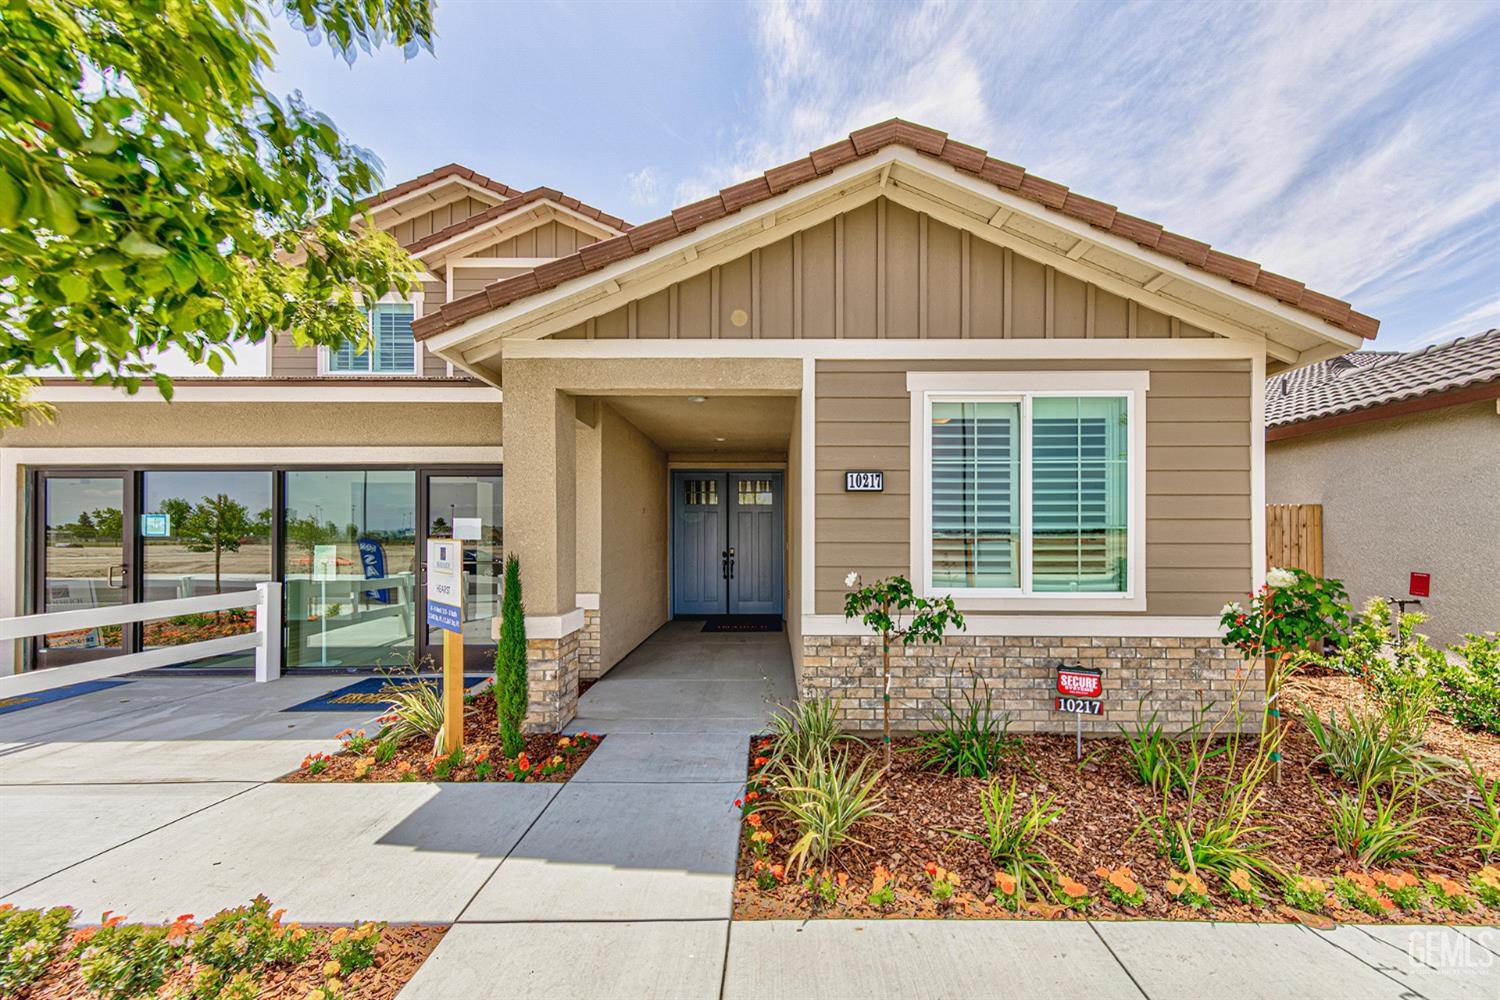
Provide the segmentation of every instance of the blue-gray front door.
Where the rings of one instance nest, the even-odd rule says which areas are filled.
[[[673,613],[679,615],[716,614],[780,614],[783,609],[784,556],[783,535],[783,477],[781,472],[678,471],[673,473]]]

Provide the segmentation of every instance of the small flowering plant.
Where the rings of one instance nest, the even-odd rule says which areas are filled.
[[[993,875],[993,899],[999,905],[1013,912],[1019,912],[1022,903],[1020,883],[1016,877],[1010,873],[1002,870],[996,870]]]
[[[401,782],[408,782],[418,780],[418,776],[414,767],[409,761],[403,760],[398,762],[396,766],[397,780]]]
[[[352,972],[373,966],[386,923],[366,922],[354,928],[336,928],[328,938],[330,959],[339,964],[339,973],[346,976]]]
[[[1362,911],[1376,917],[1386,917],[1397,909],[1397,904],[1386,894],[1372,876],[1362,872],[1347,871],[1342,875],[1335,878],[1333,891],[1335,899],[1344,906]]]
[[[310,754],[304,758],[300,767],[310,775],[318,775],[327,770],[333,758],[325,753],[318,752]]]
[[[1473,908],[1474,897],[1462,883],[1445,876],[1437,875],[1429,878],[1425,884],[1425,889],[1435,908],[1456,913],[1467,913]]]
[[[1070,876],[1059,874],[1056,883],[1058,901],[1062,907],[1084,913],[1093,903],[1092,895],[1086,885]]]
[[[1469,884],[1471,888],[1485,906],[1495,908],[1500,908],[1500,867],[1487,865],[1470,877]]]
[[[826,869],[819,873],[809,873],[804,877],[803,886],[815,903],[824,906],[832,906],[837,902],[839,891],[847,884],[848,874],[841,871],[836,877]]]
[[[1234,868],[1224,879],[1224,887],[1229,896],[1237,902],[1254,906],[1263,905],[1264,900],[1255,878],[1249,870],[1244,868]]]
[[[772,891],[784,880],[785,873],[784,866],[778,863],[771,863],[767,858],[757,857],[752,863],[752,870],[755,874],[758,887],[763,891]]]
[[[879,909],[885,909],[893,905],[895,901],[895,880],[891,873],[882,865],[877,864],[872,879],[870,889],[866,896],[866,902],[872,907]]]
[[[488,749],[478,751],[474,759],[474,770],[475,778],[480,781],[488,781],[493,774],[495,769],[494,764],[490,761]]]
[[[1295,909],[1314,914],[1320,914],[1327,906],[1329,885],[1323,880],[1305,875],[1295,875],[1286,879],[1283,885],[1283,898],[1287,905]]]
[[[1404,911],[1413,912],[1421,909],[1427,893],[1422,881],[1410,872],[1404,871],[1378,872],[1371,875],[1375,882],[1393,902]]]
[[[924,869],[930,881],[930,892],[932,900],[941,906],[950,903],[957,891],[961,886],[961,878],[957,873],[949,871],[933,862],[928,862]]]
[[[1202,878],[1195,873],[1185,873],[1174,870],[1166,883],[1167,895],[1177,902],[1195,909],[1203,909],[1211,905],[1207,887]]]
[[[346,728],[335,736],[341,743],[342,750],[357,754],[364,754],[372,742],[363,728],[357,730]]]
[[[1145,890],[1137,881],[1132,870],[1127,866],[1123,865],[1112,870],[1102,865],[1096,869],[1096,875],[1103,881],[1105,894],[1114,903],[1119,906],[1135,908],[1145,903]]]
[[[1237,647],[1246,659],[1274,659],[1306,649],[1312,644],[1328,637],[1340,643],[1349,626],[1348,595],[1341,581],[1317,577],[1300,569],[1274,568],[1268,571],[1266,581],[1256,593],[1250,595],[1248,607],[1230,601],[1221,610],[1221,627],[1226,631],[1221,642]]]

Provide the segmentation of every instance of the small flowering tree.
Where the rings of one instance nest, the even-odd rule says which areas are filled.
[[[1263,724],[1263,735],[1280,725],[1279,693],[1284,674],[1312,647],[1329,638],[1341,644],[1349,625],[1348,595],[1340,580],[1321,578],[1300,569],[1271,568],[1260,590],[1251,595],[1247,608],[1231,601],[1221,609],[1221,626],[1226,630],[1221,642],[1237,647],[1248,664],[1262,659],[1266,666],[1266,714]],[[1271,754],[1278,784],[1280,780],[1280,753],[1274,749]]]
[[[890,660],[892,641],[899,642],[904,647],[914,642],[939,643],[950,627],[962,630],[965,622],[950,596],[926,598],[916,596],[910,582],[904,576],[894,575],[863,587],[859,572],[850,572],[844,582],[849,591],[845,599],[846,619],[858,618],[882,640],[882,687],[883,739],[887,767],[891,762],[890,697]]]

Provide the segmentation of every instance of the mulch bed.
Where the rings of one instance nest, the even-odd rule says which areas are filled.
[[[350,1000],[391,1000],[414,975],[448,930],[448,925],[391,924],[384,929],[374,965],[341,978],[344,988],[342,995]],[[326,933],[319,933],[320,940],[306,961],[294,967],[270,967],[263,972],[258,1000],[303,1000],[311,991],[324,985],[322,967],[330,958]],[[53,964],[40,980],[16,994],[17,1000],[93,1000],[97,995],[88,991],[81,979],[76,960],[64,959]],[[190,996],[193,968],[190,961],[168,980],[157,995],[165,997]],[[332,932],[332,926],[305,925],[309,931]]]
[[[363,778],[356,777],[361,757],[367,759],[374,754],[373,746],[362,755],[346,751],[332,755],[326,769],[316,775],[302,768],[283,777],[279,781],[293,783],[363,782],[389,782],[419,780],[433,780],[429,768],[433,759],[431,738],[411,737],[401,742],[390,761],[371,765]],[[444,781],[457,782],[479,781],[474,766],[477,758],[483,753],[495,767],[486,781],[505,781],[504,756],[499,739],[494,695],[487,691],[476,696],[465,705],[464,730],[465,763],[453,768]],[[525,752],[536,773],[540,765],[558,754],[562,756],[563,769],[548,775],[535,773],[522,780],[537,783],[561,783],[570,779],[598,746],[603,737],[595,733],[586,746],[569,737],[570,747],[559,746],[564,737],[551,734],[531,734],[525,737]]]
[[[811,916],[866,918],[897,917],[1012,917],[1008,911],[988,899],[995,869],[982,845],[957,838],[946,830],[982,830],[980,794],[987,780],[944,776],[919,769],[916,754],[900,752],[918,740],[897,738],[892,768],[881,781],[886,817],[870,820],[855,831],[866,846],[846,845],[835,856],[833,870],[849,877],[836,905],[814,914],[809,895],[794,878],[767,892],[756,885],[747,823],[743,828],[734,909],[735,919],[799,919]],[[1083,763],[1078,762],[1071,734],[1022,736],[1024,750],[1002,766],[997,775],[1006,788],[1014,776],[1022,793],[1055,797],[1065,812],[1049,829],[1070,847],[1052,840],[1044,847],[1061,872],[1087,885],[1095,897],[1087,917],[1255,921],[1304,919],[1308,917],[1281,905],[1279,889],[1264,908],[1236,903],[1210,878],[1211,909],[1197,910],[1170,900],[1164,887],[1175,866],[1157,853],[1150,830],[1139,829],[1142,816],[1157,813],[1161,799],[1131,773],[1123,739],[1109,738],[1085,741]],[[1285,869],[1331,881],[1354,865],[1341,856],[1327,831],[1319,791],[1339,784],[1324,768],[1310,765],[1317,748],[1298,722],[1293,724],[1283,747],[1283,779],[1279,785],[1267,781],[1261,808],[1270,828],[1261,838],[1269,847],[1268,856]],[[1459,806],[1437,806],[1423,831],[1431,846],[1418,867],[1420,875],[1447,875],[1464,883],[1481,865],[1464,847],[1474,836]],[[1133,910],[1107,900],[1095,868],[1128,865],[1147,894],[1146,904]],[[1447,752],[1460,739],[1473,755],[1493,764],[1500,756],[1500,743],[1495,737],[1459,731],[1433,720],[1433,752]],[[1289,688],[1290,701],[1347,700],[1351,693],[1339,687],[1347,678],[1296,679]],[[953,903],[940,909],[930,898],[929,861],[960,875],[963,886]],[[876,864],[884,865],[896,878],[896,903],[884,911],[868,906],[865,900]],[[762,828],[773,832],[770,861],[782,861],[796,837],[792,825],[773,811],[765,811]],[[1466,923],[1495,922],[1475,900],[1476,913],[1385,918]],[[847,743],[855,759],[882,753],[877,739]],[[1375,922],[1371,916],[1334,906],[1326,912],[1340,922]],[[1043,906],[1026,915],[1062,918],[1079,915]],[[1222,773],[1222,759],[1207,770]]]

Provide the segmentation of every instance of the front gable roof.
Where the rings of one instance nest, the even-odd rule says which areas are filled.
[[[538,187],[517,194],[502,202],[413,242],[405,248],[411,254],[421,257],[461,242],[467,243],[482,236],[485,232],[503,225],[522,209],[535,206],[549,206],[558,210],[557,214],[565,224],[572,217],[593,225],[607,235],[626,233],[633,227],[622,219],[580,201],[553,188]]]
[[[421,318],[413,327],[419,339],[429,338],[488,313],[645,254],[652,249],[798,189],[893,147],[904,147],[978,182],[980,187],[994,191],[1003,204],[989,223],[998,230],[1012,224],[1007,219],[1021,214],[1004,207],[1005,199],[1018,198],[1039,208],[1041,220],[1064,218],[1073,225],[1079,222],[1152,255],[1158,255],[1236,287],[1269,306],[1291,307],[1307,326],[1319,322],[1365,339],[1376,336],[1378,321],[1354,310],[1347,302],[1307,288],[1305,284],[1263,269],[1258,263],[1217,251],[1207,244],[1171,232],[1156,223],[1119,212],[1114,206],[1070,192],[1065,186],[1027,173],[1023,168],[989,157],[984,150],[949,139],[945,133],[897,119],[858,131],[799,160],[769,169],[760,177],[737,184],[616,237],[595,243],[525,274],[503,279]],[[1156,292],[1172,278],[1165,271],[1141,281],[1143,292]],[[1093,249],[1080,237],[1067,253],[1074,261]],[[883,187],[891,165],[887,162],[879,181]],[[1327,338],[1337,343],[1348,341],[1329,332]]]

